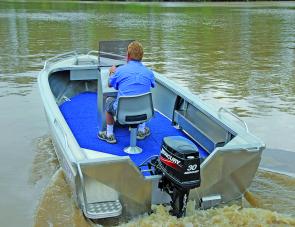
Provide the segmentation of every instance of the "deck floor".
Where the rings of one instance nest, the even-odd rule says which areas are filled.
[[[123,148],[129,145],[129,131],[127,127],[115,127],[114,132],[117,140],[117,144],[110,144],[97,138],[98,129],[97,94],[92,92],[84,92],[72,97],[70,101],[64,103],[59,107],[62,113],[77,141],[82,148],[89,149],[102,152],[120,156],[127,156],[127,154],[123,152]],[[155,115],[147,124],[151,131],[151,135],[145,139],[137,141],[137,145],[143,149],[142,154],[129,155],[132,161],[138,166],[148,158],[153,155],[158,155],[160,152],[161,143],[163,138],[167,136],[182,136],[187,137],[182,131],[175,128],[171,125],[171,121],[161,114],[155,111]],[[202,157],[206,156],[206,152],[199,146],[199,151]]]

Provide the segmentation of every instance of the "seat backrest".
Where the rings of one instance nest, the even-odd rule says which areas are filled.
[[[152,99],[152,94],[153,93],[149,92],[147,93],[138,95],[130,96],[123,96],[119,97],[118,101],[117,112],[116,117],[117,115],[117,120],[119,123],[124,125],[129,124],[129,125],[142,123],[150,119],[154,114],[153,104]]]

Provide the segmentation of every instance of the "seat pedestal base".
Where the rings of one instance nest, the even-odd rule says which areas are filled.
[[[137,146],[132,146],[134,147],[129,146],[129,147],[124,148],[124,152],[130,154],[138,154],[142,152],[142,149],[141,148]]]

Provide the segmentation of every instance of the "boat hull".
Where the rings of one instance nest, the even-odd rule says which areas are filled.
[[[65,117],[65,113],[60,110],[63,105],[74,101],[70,100],[85,91],[97,92],[99,98],[105,96],[100,96],[102,81],[107,69],[98,70],[96,57],[91,55],[77,55],[76,53],[63,56],[46,63],[38,78],[39,87],[46,115],[59,161],[77,204],[87,217],[94,219],[116,216],[122,213],[128,216],[134,216],[151,211],[151,204],[169,203],[171,197],[157,187],[161,176],[159,175],[147,175],[140,171],[136,162],[132,157],[116,155],[106,150],[102,151],[81,144],[74,128],[69,125],[69,117]],[[224,203],[240,197],[249,186],[257,170],[265,144],[249,132],[246,124],[234,114],[229,113],[245,125],[241,125],[232,122],[229,118],[224,116],[225,109],[213,110],[206,105],[193,94],[155,72],[157,86],[153,91],[154,107],[176,128],[197,144],[202,152],[204,160],[201,164],[201,186],[191,191],[190,198],[199,201],[195,204],[201,207],[202,198],[206,196],[218,195]],[[89,210],[91,206],[102,204],[110,201],[120,201],[122,207],[103,216],[103,214],[94,213]],[[103,102],[98,99],[98,116],[103,109]],[[83,64],[77,64],[80,59]],[[94,77],[98,74],[99,78]]]

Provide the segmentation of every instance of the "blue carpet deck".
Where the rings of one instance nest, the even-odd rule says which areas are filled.
[[[85,92],[71,98],[71,100],[64,103],[59,107],[62,113],[77,141],[82,148],[89,149],[102,152],[120,156],[126,156],[127,154],[123,152],[123,148],[129,145],[129,131],[127,127],[122,128],[118,127],[115,127],[114,131],[117,140],[117,144],[109,144],[104,141],[102,141],[97,138],[98,128],[97,99],[97,93]],[[151,130],[151,135],[144,140],[138,141],[136,144],[144,150],[141,154],[129,155],[131,159],[137,166],[151,156],[159,154],[163,137],[170,136],[176,136],[178,135],[186,137],[184,133],[172,127],[170,120],[169,120],[161,114],[155,111],[155,116],[146,124]],[[198,145],[201,157],[206,157],[207,153]]]

